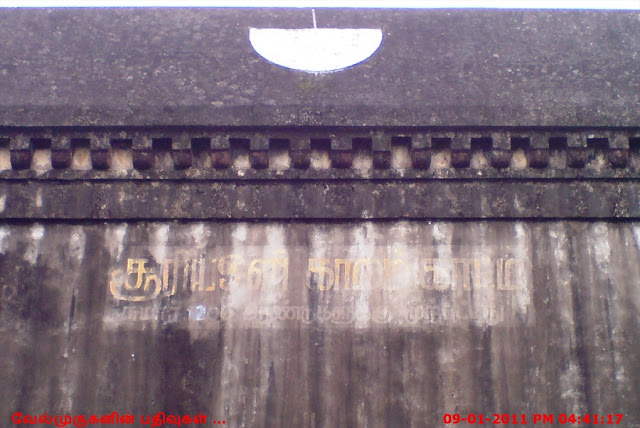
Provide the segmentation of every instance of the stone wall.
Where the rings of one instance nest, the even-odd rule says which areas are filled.
[[[208,416],[206,424],[185,422],[181,426],[282,427],[425,427],[494,425],[536,426],[640,425],[640,79],[638,14],[632,11],[402,10],[316,10],[318,29],[368,29],[383,39],[367,60],[336,73],[314,74],[281,67],[262,58],[250,44],[251,29],[310,29],[312,14],[305,9],[175,9],[5,9],[0,11],[0,419],[0,427],[19,426],[34,414],[40,426],[100,426],[176,426],[172,418],[156,423],[148,418]]]
[[[640,381],[637,318],[640,297],[637,292],[640,275],[640,226],[635,223],[557,221],[514,221],[436,222],[394,221],[349,223],[245,222],[158,222],[4,225],[0,230],[0,267],[3,273],[1,311],[3,357],[2,420],[8,420],[14,412],[62,414],[154,413],[191,414],[203,413],[236,426],[441,426],[445,413],[505,414],[532,415],[571,413],[623,413],[625,426],[633,426],[640,420],[637,386]]]

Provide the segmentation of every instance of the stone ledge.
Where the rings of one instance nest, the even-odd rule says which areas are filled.
[[[525,180],[465,181],[436,180],[408,181],[389,180],[296,182],[292,181],[203,182],[157,181],[146,180],[130,181],[0,181],[0,220],[128,220],[277,220],[438,219],[623,219],[640,219],[640,179],[575,181],[567,180]]]

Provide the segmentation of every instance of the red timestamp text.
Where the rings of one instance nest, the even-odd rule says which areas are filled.
[[[446,425],[464,423],[474,425],[544,425],[549,424],[572,425],[616,425],[620,424],[623,418],[624,414],[599,414],[595,413],[591,414],[547,414],[543,413],[525,414],[518,414],[496,413],[491,414],[473,413],[463,415],[455,413],[456,414],[444,414],[443,421]]]

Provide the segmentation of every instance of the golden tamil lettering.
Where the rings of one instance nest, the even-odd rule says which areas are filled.
[[[336,289],[340,289],[342,283],[342,289],[347,290],[351,288],[351,275],[352,261],[349,259],[336,258],[334,261],[335,283]]]
[[[266,284],[268,286],[279,286],[283,290],[288,289],[289,261],[285,251],[279,251],[276,253],[282,257],[252,259],[249,265],[247,276],[251,288],[258,290],[262,290]],[[265,279],[265,273],[270,274]]]
[[[327,258],[308,258],[308,266],[310,277],[306,284],[310,289],[313,283],[317,284],[317,289],[321,291],[326,291],[333,288],[335,280],[335,276],[332,270],[328,266],[331,260]]]
[[[437,262],[437,259],[431,258],[423,258],[422,261],[422,266],[423,272],[422,276],[423,280],[420,284],[421,287],[430,290],[444,290],[449,288],[449,285],[445,284],[443,285],[440,281],[440,277],[444,275],[442,275],[442,269]]]
[[[289,275],[289,259],[285,250],[279,250],[272,257],[248,259],[245,264],[238,255],[224,255],[220,257],[207,259],[204,255],[189,259],[168,258],[162,261],[161,266],[153,266],[147,258],[129,258],[125,269],[113,269],[109,275],[109,288],[113,297],[118,300],[131,301],[148,301],[162,295],[171,297],[183,293],[208,292],[219,290],[228,290],[230,283],[245,284],[254,289],[260,291],[267,287],[279,287],[283,290],[288,289]]]
[[[130,257],[127,261],[127,268],[124,273],[122,269],[117,269],[111,272],[111,276],[109,284],[109,288],[113,297],[118,300],[133,301],[145,301],[154,299],[160,294],[162,286],[161,280],[152,268],[147,269],[146,265],[149,259],[131,259]],[[136,281],[131,285],[130,278],[132,274]]]
[[[421,278],[420,287],[429,290],[437,290],[442,291],[451,290],[461,286],[463,290],[469,290],[480,287],[482,278],[488,278],[488,287],[502,291],[516,291],[518,282],[524,273],[524,263],[516,258],[498,258],[494,262],[487,258],[482,260],[477,258],[452,258],[450,264],[444,263],[440,259],[432,258],[423,258],[421,265]],[[486,272],[489,268],[491,272]]]
[[[309,258],[307,287],[321,291],[362,290],[366,284],[371,284],[375,288],[389,289],[392,283],[397,282],[395,276],[400,272],[402,267],[408,268],[408,264],[405,260],[399,259],[360,258],[356,259],[340,258]]]
[[[190,269],[191,273],[190,284],[190,289],[192,292],[199,291],[203,291],[205,282],[205,270],[206,264],[203,256],[192,260],[191,261]]]
[[[358,290],[362,288],[360,282],[362,276],[364,271],[365,282],[373,282],[375,275],[373,271],[373,267],[377,265],[379,272],[384,270],[383,269],[381,261],[377,259],[357,259],[353,265],[352,275],[352,279],[351,281],[353,289]]]
[[[161,293],[165,296],[173,296],[179,294],[181,290],[190,292],[202,291],[205,283],[205,260],[201,257],[194,259],[181,261],[174,259],[164,259],[160,269],[161,275],[156,274],[156,268],[148,266],[150,260],[142,258],[127,258],[127,270],[115,269],[110,274],[109,288],[113,297],[117,300],[140,302],[152,300],[158,297]]]
[[[516,258],[512,258],[504,259],[500,258],[497,262],[496,272],[500,272],[501,276],[497,282],[497,287],[499,290],[512,291],[517,289],[517,283],[524,270],[524,266],[523,262]]]
[[[350,259],[340,258],[331,259],[327,258],[309,258],[309,279],[307,286],[313,289],[312,285],[317,283],[317,289],[321,291],[327,291],[333,289],[337,291],[355,289],[359,289],[359,271],[365,265],[371,262],[367,259],[359,259],[354,262]],[[333,264],[334,269],[330,269]]]
[[[480,283],[480,263],[478,259],[460,258],[453,258],[453,276],[452,280],[453,284],[462,284],[462,288],[465,290],[470,290],[472,286],[477,287]]]
[[[164,295],[167,296],[173,296],[177,294],[182,290],[187,291],[189,288],[189,276],[190,266],[188,262],[179,263],[180,261],[173,259],[165,259],[162,264],[163,268],[163,272],[162,279]]]
[[[402,258],[308,258],[306,269],[306,287],[314,291],[325,292],[359,292],[366,289],[376,289],[390,291],[415,287],[434,291],[469,290],[483,288],[506,292],[518,290],[526,280],[525,263],[516,257],[503,256],[496,259],[485,257],[424,258],[409,260]],[[140,302],[152,300],[162,295],[167,297],[204,292],[227,291],[231,285],[261,292],[266,289],[285,291],[289,288],[290,262],[287,251],[283,249],[254,258],[248,258],[235,254],[222,254],[210,258],[203,254],[184,258],[168,258],[157,264],[144,257],[127,258],[125,268],[115,268],[109,274],[108,286],[112,296],[117,300]],[[5,301],[16,293],[3,287],[0,297]]]
[[[224,256],[219,259],[217,265],[218,274],[220,275],[218,285],[221,290],[226,290],[228,286],[230,281],[236,279],[236,277],[239,273],[239,261],[240,257],[236,255],[230,255],[228,256]],[[215,282],[212,281],[211,289],[215,291]],[[215,263],[216,259],[212,259],[212,263]]]

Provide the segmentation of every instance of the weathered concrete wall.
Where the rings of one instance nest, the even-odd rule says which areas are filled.
[[[640,358],[638,320],[640,301],[640,224],[596,222],[421,222],[333,223],[243,222],[32,224],[6,223],[0,226],[0,330],[0,422],[7,427],[13,412],[61,414],[150,413],[194,414],[202,412],[231,426],[443,426],[443,413],[510,414],[550,414],[573,413],[624,414],[622,426],[640,426]]]

